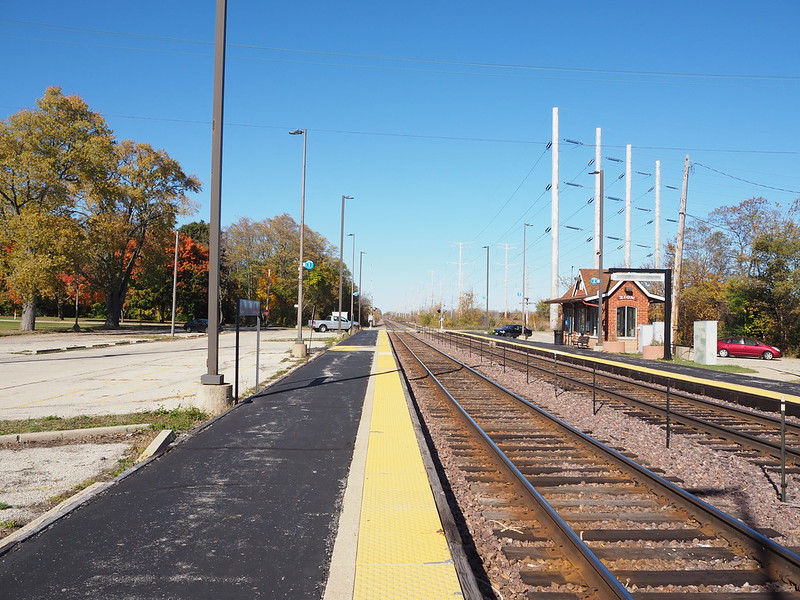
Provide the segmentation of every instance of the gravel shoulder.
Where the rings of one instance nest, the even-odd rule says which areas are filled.
[[[532,378],[527,384],[525,374],[480,362],[474,354],[442,347],[448,353],[491,378],[503,381],[506,387],[609,446],[623,448],[634,455],[636,461],[650,469],[662,469],[667,477],[679,478],[683,487],[706,502],[737,518],[749,526],[761,530],[774,530],[781,534],[774,540],[786,546],[800,548],[800,476],[793,474],[787,475],[789,503],[782,503],[779,498],[780,476],[730,452],[718,450],[701,442],[705,436],[673,434],[667,449],[665,428],[629,416],[623,411],[601,405],[597,413],[593,414],[591,395],[555,389],[551,381]]]

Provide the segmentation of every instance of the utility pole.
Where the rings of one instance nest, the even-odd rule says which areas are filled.
[[[626,181],[625,188],[625,230],[624,253],[624,267],[631,267],[631,221],[632,199],[632,167],[631,144],[626,145],[626,166],[625,177]]]
[[[552,112],[552,131],[551,146],[552,157],[551,198],[551,299],[559,296],[558,282],[559,268],[559,150],[559,130],[558,107],[553,107]],[[550,304],[550,324],[552,331],[558,327],[558,308],[557,304]],[[525,293],[523,289],[523,313],[525,302]]]
[[[673,271],[672,288],[671,326],[672,330],[671,340],[673,344],[677,341],[678,317],[679,313],[678,306],[680,299],[681,274],[682,256],[684,240],[685,222],[690,162],[690,157],[686,154],[679,214],[677,240],[675,258],[675,263]]]
[[[463,246],[473,243],[471,242],[450,242],[458,245],[459,251],[458,272],[458,294],[456,302],[458,303],[458,313],[460,316],[461,308],[462,291],[463,283],[463,273],[462,268],[465,263],[462,262],[462,258]]]
[[[489,319],[489,279],[490,273],[489,269],[490,253],[490,246],[483,246],[486,250],[486,324],[488,327]]]
[[[509,249],[513,247],[509,244],[498,244],[504,247],[505,251],[504,276],[504,318],[507,319],[508,317],[508,269],[509,265],[508,258]]]
[[[429,271],[431,277],[430,292],[430,301],[431,311],[435,305],[434,296],[434,279],[435,271],[431,270],[432,271]]]
[[[661,208],[661,164],[659,159],[655,163],[655,232],[654,243],[655,253],[654,264],[656,269],[660,269],[660,230]]]
[[[602,225],[601,221],[602,217],[601,207],[603,191],[601,180],[599,176],[595,178],[595,196],[594,200],[595,208],[594,243],[594,252],[595,256],[594,263],[594,268],[599,269],[600,267],[599,259],[601,255],[601,251],[600,246],[602,242],[601,238],[602,234]],[[596,128],[595,161],[595,171],[599,173],[602,169],[601,138],[601,128]]]

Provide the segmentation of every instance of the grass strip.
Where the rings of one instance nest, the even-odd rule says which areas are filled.
[[[169,410],[163,409],[118,415],[80,416],[65,418],[54,416],[48,416],[40,418],[19,420],[0,420],[0,435],[52,431],[57,431],[147,423],[151,424],[151,429],[158,431],[165,429],[171,429],[177,432],[189,431],[206,420],[209,415],[194,407]]]

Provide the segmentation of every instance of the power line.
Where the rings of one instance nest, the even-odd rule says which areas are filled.
[[[777,187],[759,183],[723,172],[719,170],[697,162],[693,162],[693,166],[699,166],[729,178],[760,187],[773,190],[796,194],[800,194],[800,191]]]

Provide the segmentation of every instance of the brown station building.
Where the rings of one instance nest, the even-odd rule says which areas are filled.
[[[598,279],[598,269],[580,269],[575,281],[563,296],[545,301],[549,304],[559,304],[561,308],[561,329],[566,344],[574,337],[588,334],[590,346],[597,345],[597,325],[599,292],[602,288],[603,308],[603,346],[607,342],[623,342],[625,351],[636,351],[639,325],[649,324],[649,304],[665,301],[664,297],[653,294],[635,280],[613,281],[608,271],[603,272],[602,283]]]

